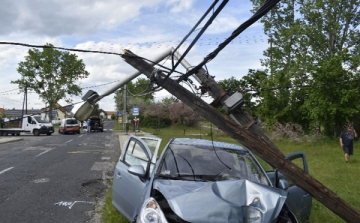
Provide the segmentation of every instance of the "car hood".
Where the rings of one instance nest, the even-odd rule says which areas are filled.
[[[255,206],[262,212],[263,222],[270,222],[277,217],[281,209],[285,202],[287,196],[285,191],[283,190],[245,180],[238,180],[211,182],[184,181],[174,180],[156,179],[153,184],[153,188],[161,192],[168,202],[172,210],[181,218],[186,221],[191,222],[242,222],[243,216],[243,206],[254,206],[253,200],[259,200]]]

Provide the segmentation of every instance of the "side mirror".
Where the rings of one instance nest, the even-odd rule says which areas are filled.
[[[138,176],[142,178],[145,177],[146,172],[145,171],[142,165],[132,165],[134,166],[130,166],[128,169],[128,172],[136,176]]]
[[[280,179],[278,183],[278,188],[285,190],[287,190],[289,188],[289,184],[287,180],[283,179]]]

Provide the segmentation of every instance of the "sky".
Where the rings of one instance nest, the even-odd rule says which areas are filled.
[[[33,45],[44,45],[49,42],[56,47],[75,49],[120,53],[127,49],[140,56],[151,60],[157,57],[171,47],[177,47],[179,42],[185,37],[200,19],[213,2],[202,0],[109,0],[105,1],[95,0],[15,0],[2,0],[0,27],[0,42],[12,42]],[[260,60],[264,58],[263,51],[268,47],[267,38],[264,34],[262,24],[258,22],[248,28],[219,53],[214,59],[207,64],[207,68],[210,74],[217,81],[234,77],[238,80],[248,73],[248,69],[262,69]],[[78,52],[70,51],[83,61],[90,75],[85,79],[77,81],[82,90],[81,96],[69,96],[74,103],[80,102],[83,95],[90,89],[95,91],[100,95],[118,85],[123,79],[136,72],[135,68],[126,63],[120,56],[116,55]],[[252,6],[250,0],[230,0],[224,8],[192,48],[185,58],[190,65],[196,66],[240,25],[252,16],[251,10]],[[20,93],[17,85],[10,82],[22,78],[17,71],[18,64],[23,61],[31,48],[22,46],[0,44],[0,107],[7,109],[21,109],[23,105],[24,94]],[[27,108],[39,109],[46,106],[43,100],[35,93],[29,93]],[[116,111],[113,93],[99,101],[99,107],[106,111]],[[179,49],[180,54],[184,53],[203,25],[203,21]],[[155,94],[155,101],[160,101],[165,97],[172,96],[164,89]],[[171,68],[170,60],[165,60],[161,64]],[[60,100],[60,106],[68,105],[66,101]],[[184,73],[185,69],[180,66],[176,70]],[[212,99],[204,98],[205,101],[211,102]],[[139,77],[146,78],[142,73]],[[222,1],[218,1],[217,8]]]

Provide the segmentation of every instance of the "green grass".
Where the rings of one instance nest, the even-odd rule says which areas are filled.
[[[356,209],[360,210],[360,158],[360,142],[356,141],[354,144],[354,153],[349,164],[345,163],[343,153],[338,139],[319,140],[309,143],[298,143],[286,141],[274,141],[274,144],[286,155],[297,151],[301,151],[305,152],[307,158],[310,174],[320,182]],[[217,131],[217,128],[193,128],[181,126],[172,126],[172,127],[160,129],[160,131],[156,131],[151,128],[146,128],[142,127],[141,130],[162,138],[161,148],[164,148],[170,138],[177,137],[212,139],[217,141],[236,142],[235,140],[223,133]],[[336,215],[319,202],[313,199],[313,205],[310,220],[311,223],[339,223],[344,222],[341,218]],[[110,223],[128,222],[112,207],[111,200],[111,194],[108,195],[104,211],[104,219],[110,219],[103,222]],[[211,127],[209,123],[202,124]],[[269,168],[269,165],[265,165],[265,168]],[[261,163],[265,163],[265,161],[260,160]],[[108,192],[111,193],[111,187]]]

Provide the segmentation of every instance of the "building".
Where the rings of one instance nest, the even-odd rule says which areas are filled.
[[[116,118],[117,116],[117,112],[115,111],[102,111],[100,112],[100,116],[101,116],[105,119],[111,120],[111,116],[114,115],[115,115]]]
[[[4,109],[3,114],[4,118],[6,118],[10,120],[18,119],[22,117],[24,115],[40,115],[45,118],[49,119],[49,112],[45,111],[42,109],[35,109],[31,108],[33,109],[28,109],[27,112],[25,110],[19,109]],[[58,117],[56,109],[55,111],[52,111],[53,120],[55,118],[57,119]]]

